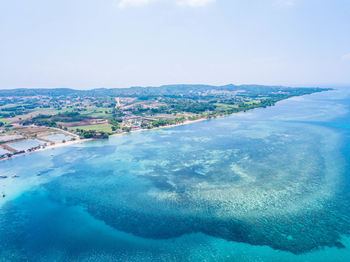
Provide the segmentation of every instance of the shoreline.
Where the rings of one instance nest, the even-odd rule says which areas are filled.
[[[91,141],[105,140],[106,139],[92,138],[82,139],[78,138],[78,139],[69,141],[56,143],[52,145],[48,145],[44,147],[27,152],[20,153],[12,155],[9,157],[0,159],[0,162],[13,159],[14,158],[21,156],[27,155],[33,153],[61,147],[68,146],[80,143]],[[203,118],[199,118],[201,119],[191,120],[186,120],[185,122],[173,125],[162,126],[149,129],[140,129],[132,130],[129,132],[118,133],[110,135],[110,137],[114,136],[132,134],[132,133],[157,130],[168,128],[171,128],[179,126],[191,124],[208,120],[212,120],[211,119]],[[214,118],[212,119],[214,119],[231,116],[232,114],[230,115],[222,116]]]
[[[114,136],[131,134],[137,132],[141,132],[157,130],[163,129],[192,124],[200,122],[228,117],[239,114],[259,109],[266,109],[263,107],[255,107],[257,108],[253,108],[246,111],[242,111],[226,115],[223,115],[217,116],[213,118],[201,118],[194,120],[187,120],[182,123],[171,125],[161,126],[149,129],[142,129],[142,128],[134,130],[127,132],[118,133],[110,135],[110,137]],[[59,147],[68,146],[80,143],[91,141],[104,140],[104,139],[95,138],[91,138],[83,139],[78,138],[79,139],[64,142],[56,143],[52,145],[48,145],[44,148],[39,148],[39,149],[28,152],[21,153],[10,156],[12,157],[0,159],[0,162],[8,160],[10,160],[13,158],[33,153],[50,149],[59,148]],[[296,97],[289,97],[291,98],[284,99],[277,102],[272,106],[274,106],[278,103],[285,101],[287,101]],[[58,130],[56,131],[64,132],[68,132],[66,131],[55,128]],[[75,139],[76,138],[78,136],[74,135]]]
[[[0,162],[8,160],[10,160],[17,157],[26,155],[37,152],[44,151],[50,149],[58,148],[60,147],[72,145],[74,144],[86,142],[92,140],[96,140],[94,139],[76,139],[78,140],[73,140],[69,141],[56,143],[52,145],[47,145],[47,146],[32,150],[32,151],[20,153],[12,155],[9,157],[0,159]]]

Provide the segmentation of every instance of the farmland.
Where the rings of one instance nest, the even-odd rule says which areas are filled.
[[[43,139],[44,134],[51,136],[57,132],[75,139],[84,138],[105,138],[112,134],[128,132],[135,130],[156,128],[171,125],[175,125],[194,120],[203,119],[210,119],[256,108],[272,106],[279,101],[292,97],[310,94],[327,90],[319,88],[297,88],[274,86],[243,85],[239,86],[232,85],[220,86],[196,85],[172,85],[157,87],[139,87],[107,89],[80,90],[68,89],[22,89],[0,90],[0,131],[3,137],[21,136],[23,140],[36,138],[47,143],[54,143]],[[5,143],[1,147],[11,150]]]

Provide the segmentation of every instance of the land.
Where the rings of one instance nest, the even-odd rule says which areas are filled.
[[[7,158],[15,155],[49,147],[58,146],[68,142],[77,142],[83,139],[91,139],[106,138],[111,135],[147,129],[159,128],[219,117],[253,109],[263,107],[273,106],[279,101],[292,97],[305,95],[330,90],[318,88],[296,88],[277,86],[241,85],[210,86],[206,85],[169,85],[157,87],[140,87],[84,90],[64,89],[18,89],[0,90],[0,158]],[[12,147],[14,142],[28,141],[29,140],[40,141],[38,145],[21,150]],[[66,136],[70,140],[53,141],[44,137],[58,134]]]

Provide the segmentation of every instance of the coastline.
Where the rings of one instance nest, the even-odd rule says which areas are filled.
[[[15,154],[10,157],[0,159],[0,162],[13,159],[13,158],[33,153],[47,150],[61,147],[68,146],[80,143],[89,142],[87,141],[102,140],[98,138],[93,138],[83,139],[77,138],[79,139],[69,141],[56,143],[52,145],[48,145],[44,147],[38,148],[40,149],[35,149],[31,151]],[[171,128],[179,126],[191,124],[208,120],[210,120],[211,119],[203,118],[199,118],[201,119],[191,120],[186,120],[185,122],[173,125],[162,126],[154,128],[148,129],[140,129],[132,130],[129,132],[118,133],[110,135],[111,136],[125,135],[137,132],[141,132],[148,131],[163,129],[167,128]],[[231,115],[228,115],[224,116],[216,117],[215,119],[229,116]]]
[[[242,111],[226,115],[219,115],[213,118],[201,118],[193,120],[187,120],[182,123],[157,127],[149,129],[145,129],[139,128],[141,129],[132,130],[128,132],[116,133],[109,136],[114,136],[131,134],[137,132],[151,131],[156,130],[163,129],[192,124],[199,122],[223,118],[243,113],[250,111],[259,109],[263,109],[263,107],[255,107],[257,108],[253,108],[246,111]],[[0,162],[12,159],[12,158],[25,155],[32,153],[60,147],[74,145],[74,144],[83,143],[89,141],[100,140],[104,140],[105,139],[93,138],[82,139],[78,138],[79,139],[64,142],[56,143],[52,145],[48,145],[32,151],[20,153],[7,158],[0,159]],[[273,106],[274,106],[278,103],[285,101],[287,101],[296,97],[289,97],[291,98],[284,99],[276,102]],[[67,132],[63,130],[57,129],[58,131],[65,132]],[[76,139],[78,137],[75,135]],[[311,95],[313,94],[308,94]]]
[[[95,139],[76,139],[78,140],[73,140],[64,142],[56,143],[52,145],[47,145],[47,146],[32,150],[32,151],[20,153],[12,155],[10,156],[12,157],[4,158],[0,159],[0,162],[13,159],[13,158],[29,154],[36,152],[44,151],[45,150],[52,149],[60,147],[72,145],[74,144],[86,142]]]

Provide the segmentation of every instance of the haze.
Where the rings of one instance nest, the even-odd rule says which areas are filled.
[[[5,0],[0,2],[0,88],[39,87],[106,88],[184,83],[201,83],[218,85],[227,83],[246,84],[317,85],[350,84],[350,2],[345,0],[330,1],[274,0],[229,1],[223,0],[123,0],[119,1],[73,0],[48,1],[42,0]]]

